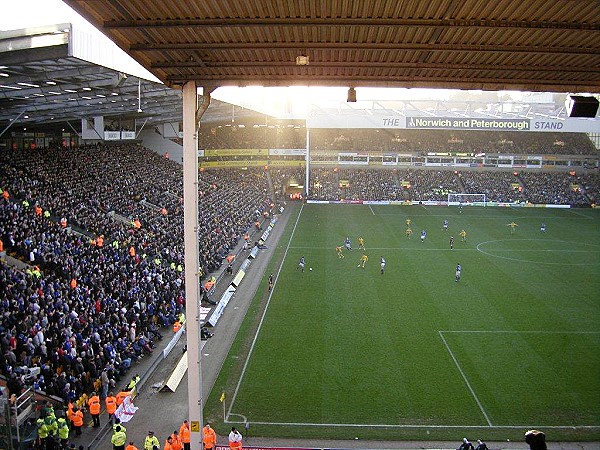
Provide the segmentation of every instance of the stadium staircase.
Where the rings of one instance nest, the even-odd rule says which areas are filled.
[[[61,399],[57,397],[47,395],[40,391],[35,391],[31,388],[27,388],[19,397],[13,397],[9,400],[5,394],[0,397],[0,449],[12,450],[15,449],[25,449],[30,448],[37,437],[37,429],[35,421],[40,408],[46,403],[53,406],[57,413],[63,408]],[[5,384],[6,381],[3,376],[0,384]]]
[[[461,193],[466,193],[467,191],[462,179],[459,175],[460,174],[455,174],[455,176],[457,180],[457,182],[460,188]]]
[[[153,210],[160,211],[161,209],[160,207],[156,205],[145,200],[140,200],[138,203],[143,206]]]
[[[525,183],[524,181],[521,177],[520,173],[517,173],[516,178],[521,187],[524,193],[525,189]]]
[[[117,213],[114,210],[107,213],[108,216],[114,218],[114,219],[122,222],[127,224],[131,224],[131,219],[128,218]]]
[[[270,173],[268,170],[266,171],[265,171],[268,184],[269,191],[270,195],[270,198],[275,199],[275,191]]]

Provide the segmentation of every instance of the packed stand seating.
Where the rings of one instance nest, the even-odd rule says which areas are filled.
[[[345,180],[349,183],[347,187],[341,187],[341,194],[343,199],[350,200],[365,200],[369,201],[382,199],[387,200],[401,200],[401,191],[396,174],[396,172],[388,170],[350,169],[341,169],[338,174],[339,180]]]
[[[199,148],[207,149],[297,149],[306,147],[306,130],[301,122],[297,121],[277,120],[267,123],[257,124],[251,121],[246,120],[242,122],[238,121],[234,123],[206,123],[201,125],[201,131],[199,135]]]
[[[577,177],[578,182],[583,189],[583,191],[586,196],[591,204],[600,205],[600,178],[597,172],[592,174],[584,174]]]
[[[311,172],[311,198],[323,200],[387,200],[392,201],[417,200],[446,201],[448,193],[462,192],[458,178],[452,171],[418,170],[343,169],[313,168]]]
[[[487,201],[504,202],[512,203],[526,201],[526,195],[518,177],[511,172],[501,171],[487,171],[481,172],[477,171],[460,171],[462,181],[465,187],[465,193],[474,194],[486,194]]]
[[[211,169],[200,173],[199,212],[199,229],[201,238],[200,245],[200,255],[204,272],[209,273],[220,267],[222,261],[235,246],[246,231],[257,222],[270,207],[270,198],[266,176],[263,170],[256,168],[247,170]]]
[[[568,204],[574,206],[585,206],[591,204],[583,190],[579,188],[579,181],[566,172],[541,173],[521,172],[520,176],[524,184],[524,190],[527,200],[532,203],[543,204]]]
[[[341,199],[341,190],[339,186],[339,178],[337,169],[329,168],[319,168],[315,167],[310,169],[310,182],[309,197],[317,200],[336,201]]]
[[[270,168],[269,173],[276,198],[284,199],[286,198],[290,182],[295,182],[301,185],[305,185],[305,172],[304,168]]]
[[[500,131],[434,130],[322,129],[311,130],[311,146],[314,151],[403,153],[418,154],[426,154],[430,152],[450,153],[455,152],[479,154],[541,155],[550,154],[573,155],[597,155],[598,151],[585,133],[520,132]]]
[[[458,178],[453,171],[447,170],[414,170],[408,169],[399,171],[398,176],[400,180],[408,191],[408,199],[414,201],[446,201],[449,193],[461,193],[462,189]]]
[[[123,376],[134,361],[152,352],[153,340],[160,338],[159,328],[173,323],[184,307],[182,167],[137,145],[107,147],[101,146],[75,150],[0,151],[0,184],[3,195],[0,201],[0,236],[7,254],[30,264],[24,271],[0,263],[0,339],[1,353],[0,370],[17,394],[24,380],[20,367],[37,365],[42,370],[35,382],[39,388],[70,401],[90,392],[93,384],[104,369],[113,381]],[[264,213],[270,204],[263,171],[229,171],[203,172],[200,177],[201,264],[206,272],[216,270],[247,229]]]

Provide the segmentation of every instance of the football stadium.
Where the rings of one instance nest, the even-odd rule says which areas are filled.
[[[600,6],[596,0],[572,2],[388,1],[208,2],[26,0],[11,3],[0,27],[0,443],[6,450],[126,450],[327,449],[590,450],[600,447]]]

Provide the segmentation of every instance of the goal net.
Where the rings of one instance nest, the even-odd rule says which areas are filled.
[[[448,193],[448,206],[486,206],[487,199],[485,194],[476,194],[454,193]]]

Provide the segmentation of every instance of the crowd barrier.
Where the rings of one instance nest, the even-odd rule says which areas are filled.
[[[268,239],[277,221],[275,216],[270,222],[258,241],[258,246],[254,246],[246,258],[241,264],[231,282],[229,286],[225,291],[213,311],[207,322],[214,327],[223,314],[226,307],[230,302],[243,279],[253,259],[255,259],[258,255],[259,247],[264,245]],[[283,208],[279,211],[283,212]]]
[[[307,204],[349,204],[372,205],[385,205],[408,206],[459,206],[460,202],[436,201],[374,201],[352,200],[318,200],[308,199]],[[571,205],[543,204],[539,204],[512,202],[502,202],[488,201],[486,202],[478,202],[462,203],[463,207],[476,206],[504,207],[543,208],[554,208],[567,209],[571,208]]]

